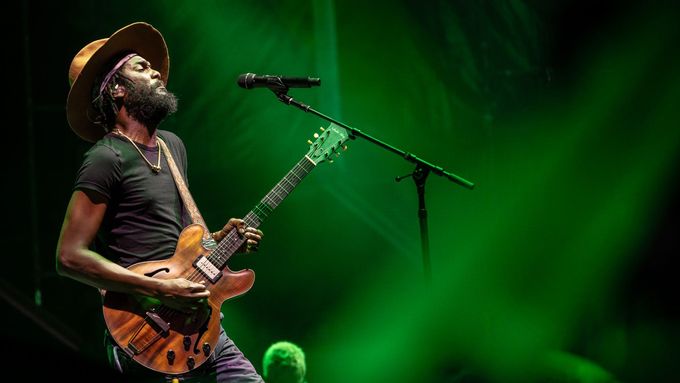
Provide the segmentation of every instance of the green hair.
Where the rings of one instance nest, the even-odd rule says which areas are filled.
[[[263,363],[263,369],[264,379],[269,383],[304,383],[304,379],[306,374],[306,368],[305,355],[301,348],[290,342],[284,341],[280,341],[271,345],[264,354]]]

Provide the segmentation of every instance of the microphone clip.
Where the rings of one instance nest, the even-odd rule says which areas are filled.
[[[281,93],[285,95],[289,90],[290,89],[283,81],[279,76],[271,76],[267,77],[267,87],[278,96]]]
[[[287,95],[288,88],[286,86],[285,89],[286,90],[278,91],[271,89],[275,94],[279,100],[285,104],[295,106],[304,111],[309,113],[310,106],[300,102]]]

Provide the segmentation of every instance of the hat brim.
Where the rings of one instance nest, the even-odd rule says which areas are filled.
[[[147,23],[137,22],[124,27],[112,34],[96,52],[89,59],[72,85],[67,98],[67,116],[68,122],[74,132],[83,139],[90,142],[95,142],[104,136],[105,132],[101,127],[94,124],[90,118],[98,113],[92,108],[92,89],[95,79],[99,76],[106,65],[116,56],[126,52],[134,52],[149,61],[154,69],[160,72],[162,80],[167,84],[169,72],[169,58],[166,44],[160,32]]]

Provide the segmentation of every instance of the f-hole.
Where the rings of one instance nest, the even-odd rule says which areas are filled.
[[[145,274],[146,276],[151,277],[155,276],[158,273],[162,271],[168,273],[170,272],[169,268],[165,267],[167,268],[161,268],[151,272]]]

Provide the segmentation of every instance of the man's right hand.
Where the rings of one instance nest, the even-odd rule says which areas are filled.
[[[207,299],[210,293],[205,284],[193,282],[182,278],[171,279],[163,280],[161,292],[156,298],[164,305],[177,310],[188,313],[192,313],[199,309],[204,308],[207,304]]]

